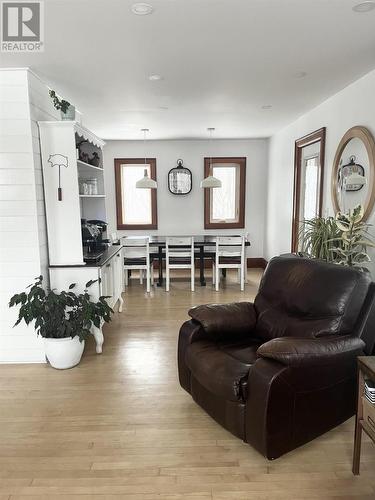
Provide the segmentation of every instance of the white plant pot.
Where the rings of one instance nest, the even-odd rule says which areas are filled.
[[[79,336],[58,339],[50,338],[44,338],[45,346],[45,351],[46,357],[53,368],[60,369],[66,369],[74,367],[80,362],[83,352],[85,343],[84,341],[80,342]]]
[[[75,107],[74,105],[70,105],[67,109],[66,113],[63,113],[61,110],[61,116],[62,120],[75,120],[75,114],[76,112]]]

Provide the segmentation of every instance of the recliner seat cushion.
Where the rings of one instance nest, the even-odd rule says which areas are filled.
[[[294,256],[280,256],[270,261],[261,281],[259,292],[255,300],[255,307],[257,315],[256,335],[264,341],[283,336],[293,336],[314,338],[327,335],[348,334],[353,330],[369,288],[371,280],[369,273],[355,269],[327,263],[321,261],[305,259]]]
[[[259,342],[246,342],[242,341],[234,342],[220,342],[220,344],[209,341],[202,340],[191,344],[187,349],[186,354],[185,361],[191,372],[193,377],[205,388],[216,395],[230,401],[244,401],[247,397],[247,383],[249,372],[257,357],[256,353],[259,346]]]

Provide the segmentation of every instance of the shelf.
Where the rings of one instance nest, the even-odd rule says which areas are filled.
[[[103,172],[103,168],[94,166],[80,160],[77,160],[77,165],[80,167],[94,170]]]
[[[361,418],[360,423],[363,429],[370,438],[375,442],[375,433],[373,429],[371,428],[369,424],[362,419]]]
[[[103,194],[92,195],[88,195],[80,194],[79,197],[82,198],[105,198],[105,195]]]

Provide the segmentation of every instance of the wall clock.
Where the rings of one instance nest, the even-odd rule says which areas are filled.
[[[185,195],[191,192],[192,188],[192,175],[191,171],[187,168],[183,166],[183,160],[178,158],[177,162],[177,166],[171,169],[168,174],[168,186],[169,190],[172,194],[179,195]]]

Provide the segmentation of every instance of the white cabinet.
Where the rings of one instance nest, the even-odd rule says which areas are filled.
[[[117,253],[106,263],[101,267],[100,266],[99,270],[101,281],[101,295],[110,297],[107,300],[110,306],[113,307],[119,299],[123,291],[123,273],[122,254],[122,250],[120,247]]]
[[[59,291],[66,290],[72,282],[78,284],[74,291],[79,292],[83,292],[86,283],[91,280],[97,281],[89,289],[89,293],[92,301],[97,301],[100,296],[108,296],[107,302],[114,309],[119,302],[118,311],[122,313],[123,297],[122,299],[123,287],[123,266],[122,247],[114,245],[107,250],[101,265],[61,266],[54,266],[50,267],[50,277],[51,287]],[[92,332],[95,338],[96,344],[96,352],[101,353],[104,340],[102,330],[93,327]]]
[[[112,259],[99,269],[101,280],[101,294],[108,297],[108,303],[112,306],[113,299],[114,293],[114,285],[113,287],[114,277],[113,264]]]
[[[40,137],[47,226],[48,236],[49,260],[51,266],[58,265],[76,265],[83,264],[83,253],[81,233],[81,218],[106,220],[103,169],[81,161],[77,159],[77,144],[82,143],[88,144],[102,155],[102,149],[104,142],[89,131],[74,121],[43,121],[38,123],[40,131]],[[98,194],[80,194],[79,185],[79,180],[89,178],[96,178],[98,187]]]
[[[122,248],[115,256],[112,260],[113,262],[113,277],[114,297],[120,297],[124,289],[124,274],[123,257],[123,253]]]

